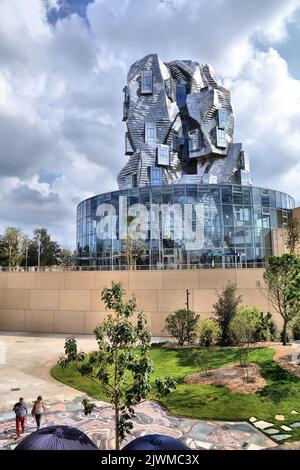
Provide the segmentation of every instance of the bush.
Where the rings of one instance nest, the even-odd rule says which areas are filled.
[[[201,346],[208,347],[214,344],[218,343],[222,333],[221,329],[215,320],[209,319],[210,318],[207,318],[203,319],[198,322],[197,331],[199,343]]]
[[[192,343],[196,337],[196,329],[198,321],[200,316],[196,314],[193,311],[185,309],[181,309],[172,314],[168,315],[165,322],[167,330],[169,334],[177,339],[179,345],[184,345],[184,343]]]
[[[232,344],[231,339],[229,332],[229,325],[231,321],[234,317],[237,311],[238,306],[242,299],[242,297],[236,295],[237,288],[236,284],[229,282],[225,288],[221,292],[218,296],[218,300],[213,306],[215,313],[218,325],[220,326],[222,334],[221,333],[220,344],[223,346],[228,346]]]
[[[296,319],[294,319],[292,327],[292,335],[294,340],[300,340],[300,316],[297,316]]]
[[[264,315],[261,311],[260,316],[258,323],[258,326],[256,334],[256,341],[275,341],[277,336],[277,330],[274,320],[273,322],[272,314],[268,312],[268,313]]]
[[[240,346],[240,363],[242,367],[246,367],[248,363],[248,358],[250,345],[256,341],[256,334],[259,322],[260,317],[260,313],[258,309],[251,307],[241,307],[231,321],[229,325],[228,333],[231,338],[232,342]]]

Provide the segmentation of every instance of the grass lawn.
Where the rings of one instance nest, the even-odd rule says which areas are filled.
[[[152,376],[152,382],[158,376],[162,377],[167,375],[177,378],[179,384],[176,390],[170,396],[157,400],[163,405],[174,415],[195,418],[202,418],[226,420],[248,420],[251,416],[273,422],[279,430],[282,424],[287,425],[296,421],[300,421],[300,380],[293,375],[283,370],[273,359],[274,351],[266,348],[251,349],[249,361],[258,363],[261,368],[261,373],[267,382],[266,387],[261,391],[250,394],[235,393],[223,386],[188,384],[184,383],[184,377],[198,370],[195,361],[196,355],[204,353],[205,349],[171,349],[158,347],[152,348],[151,353],[154,364],[155,370]],[[57,365],[52,368],[51,374],[54,378],[72,387],[80,390],[95,398],[105,399],[96,384],[88,378],[81,376],[73,367],[68,366],[64,369]],[[209,350],[212,369],[239,362],[239,351],[234,348],[220,348]],[[300,440],[300,428],[294,428],[291,440]],[[279,422],[275,420],[276,413],[285,415],[285,421]],[[297,410],[299,415],[291,414],[292,410]]]

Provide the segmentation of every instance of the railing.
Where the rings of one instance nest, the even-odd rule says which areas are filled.
[[[91,266],[49,266],[37,267],[39,266],[25,267],[20,266],[14,267],[0,267],[0,272],[53,272],[96,271],[128,271],[169,270],[189,270],[198,269],[202,270],[213,269],[262,269],[267,266],[267,262],[254,262],[248,263],[244,261],[243,262],[221,263],[215,263],[212,265],[211,263],[195,264],[172,264],[142,265],[132,266],[124,265]]]

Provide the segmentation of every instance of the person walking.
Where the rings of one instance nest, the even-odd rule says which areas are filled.
[[[25,424],[27,417],[28,413],[26,403],[25,405],[24,399],[25,398],[21,397],[18,402],[14,405],[13,410],[15,412],[16,418],[16,433],[17,437],[20,437],[20,426],[21,424],[22,434],[23,434],[25,430]]]
[[[46,415],[46,405],[42,398],[42,396],[38,396],[36,401],[34,403],[32,410],[32,415],[35,419],[36,420],[37,430],[39,430],[40,429],[42,413],[44,412],[45,417]]]

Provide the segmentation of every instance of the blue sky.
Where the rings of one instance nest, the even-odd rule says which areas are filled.
[[[122,91],[130,64],[149,53],[157,52],[163,61],[188,58],[203,63],[210,63],[219,77],[231,91],[235,118],[235,142],[242,142],[250,157],[254,184],[278,189],[291,193],[300,204],[300,63],[298,59],[300,39],[300,0],[200,0],[193,2],[184,0],[0,0],[0,233],[6,225],[21,226],[28,234],[35,226],[47,226],[52,234],[65,246],[75,247],[76,205],[83,199],[95,194],[116,189],[116,175],[125,162],[124,149],[124,124],[122,120]]]

